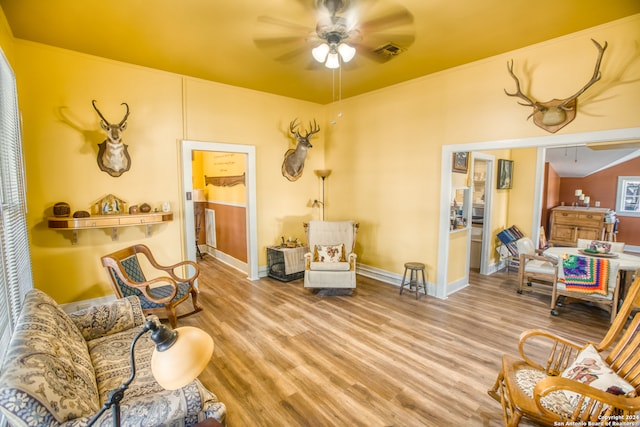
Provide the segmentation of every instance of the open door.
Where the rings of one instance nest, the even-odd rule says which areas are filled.
[[[259,280],[258,265],[257,219],[256,184],[256,154],[254,146],[182,140],[182,189],[184,210],[184,234],[187,251],[186,258],[196,262],[196,249],[194,203],[192,179],[192,152],[197,151],[202,151],[236,153],[246,154],[246,174],[245,178],[246,192],[245,204],[246,208],[246,242],[247,254],[246,273],[250,280]]]

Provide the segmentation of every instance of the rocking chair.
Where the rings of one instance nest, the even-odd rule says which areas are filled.
[[[640,308],[640,277],[637,277],[607,334],[599,344],[585,343],[579,344],[540,330],[525,331],[520,338],[519,345],[520,359],[507,355],[503,356],[501,370],[493,387],[487,393],[502,404],[505,426],[517,426],[523,416],[545,425],[609,425],[602,420],[616,420],[620,422],[637,422],[640,409],[640,397],[636,397],[640,392],[640,313],[636,314],[632,321],[628,322],[631,313]],[[539,356],[545,352],[547,357],[532,357],[534,353]]]
[[[202,310],[198,303],[198,291],[194,283],[199,274],[199,266],[193,261],[184,261],[168,266],[164,266],[157,263],[148,247],[141,244],[137,244],[101,257],[102,263],[106,270],[115,294],[118,298],[122,298],[133,295],[138,297],[145,314],[165,315],[173,329],[177,326],[177,319],[198,312]],[[146,263],[160,272],[168,275],[147,280],[137,256],[140,255],[146,257]],[[193,311],[177,316],[175,307],[188,299],[190,294],[192,299]],[[196,270],[193,274],[185,278],[179,276],[176,270],[183,269],[186,273],[188,266]]]

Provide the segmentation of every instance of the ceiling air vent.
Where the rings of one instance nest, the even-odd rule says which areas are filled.
[[[397,56],[405,50],[399,46],[392,43],[388,43],[384,45],[373,50],[374,53],[378,55],[384,60],[388,60],[392,58]]]

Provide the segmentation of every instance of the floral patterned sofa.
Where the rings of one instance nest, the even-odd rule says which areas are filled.
[[[145,319],[137,297],[130,297],[69,314],[65,313],[50,296],[38,290],[32,290],[26,295],[22,311],[8,350],[0,379],[0,409],[12,426],[85,426],[94,414],[98,412],[110,391],[119,387],[130,375],[129,353],[132,340],[142,327]],[[131,426],[190,426],[207,418],[214,418],[225,424],[226,407],[197,380],[178,390],[170,391],[163,389],[153,378],[150,368],[150,359],[155,345],[145,333],[135,346],[136,377],[127,390],[121,405],[121,424]],[[107,410],[96,422],[96,426],[112,426],[111,410]]]

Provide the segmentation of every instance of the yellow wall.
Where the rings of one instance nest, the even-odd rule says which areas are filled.
[[[13,38],[12,33],[5,16],[1,8],[0,9],[0,47],[8,61],[13,67]]]
[[[517,225],[520,230],[526,235],[531,237],[531,232],[533,225],[532,208],[535,195],[535,182],[537,149],[533,148],[512,150],[512,154],[511,159],[514,163],[513,170],[513,188],[508,196],[508,219],[509,225]]]
[[[204,179],[204,174],[208,177],[222,177],[239,176],[246,173],[246,154],[240,153],[210,152],[204,152],[202,155],[203,160],[202,168],[203,176],[198,178]],[[231,186],[219,186],[208,184],[206,188],[207,199],[213,201],[231,203],[245,206],[247,194],[246,189],[246,184],[239,184]]]
[[[291,183],[282,176],[280,168],[284,153],[293,143],[288,131],[289,121],[296,117],[321,119],[322,108],[315,104],[193,79],[33,43],[17,40],[15,44],[18,87],[23,118],[29,212],[27,219],[32,241],[32,257],[35,286],[49,293],[61,303],[100,296],[111,292],[100,262],[100,256],[130,244],[141,242],[149,245],[160,261],[167,263],[182,258],[184,252],[179,140],[184,139],[255,145],[260,154],[257,167],[258,194],[259,264],[266,265],[265,247],[277,241],[281,235],[302,236],[302,222],[311,218],[312,211],[307,206],[308,199],[318,197],[318,179],[311,171],[323,166],[322,134],[313,139],[314,147],[309,153],[306,171],[298,181]],[[157,208],[163,201],[169,201],[175,213],[174,222],[153,227],[151,238],[145,238],[144,229],[136,227],[121,229],[119,241],[111,241],[110,230],[88,230],[80,233],[78,245],[71,245],[69,233],[48,230],[45,220],[56,202],[67,201],[74,210],[87,210],[92,202],[110,192],[132,204],[146,202]],[[131,110],[123,140],[128,144],[132,162],[131,170],[116,179],[100,171],[96,162],[97,146],[104,138],[97,115],[90,105],[94,98],[107,119],[120,120],[124,110],[120,103],[127,102]]]
[[[515,58],[517,72],[533,69],[531,92],[542,100],[570,95],[591,77],[595,55],[589,37],[610,42],[602,67],[603,79],[581,97],[577,120],[558,133],[570,133],[639,126],[640,71],[635,48],[640,38],[640,14],[607,25],[342,101],[342,117],[332,126],[338,106],[326,106],[167,73],[4,37],[0,34],[3,49],[12,52],[23,116],[30,231],[35,285],[62,303],[109,294],[110,290],[98,259],[101,255],[135,242],[147,243],[163,262],[184,256],[179,140],[184,139],[256,146],[259,265],[266,265],[265,247],[277,242],[281,235],[303,237],[302,223],[312,217],[310,201],[320,197],[321,181],[311,171],[325,167],[333,170],[325,185],[326,219],[333,220],[349,218],[360,222],[357,250],[361,264],[401,274],[404,261],[423,261],[429,265],[430,281],[435,280],[440,210],[449,208],[439,206],[441,150],[443,145],[548,134],[525,119],[531,112],[503,94],[503,88],[513,89],[513,82],[506,71],[506,60]],[[112,242],[107,231],[91,230],[81,234],[78,246],[72,246],[66,234],[47,229],[45,220],[55,202],[68,201],[74,210],[89,208],[89,203],[110,192],[131,203],[147,202],[155,206],[169,200],[175,212],[174,222],[155,227],[149,239],[136,227],[123,230],[118,242]],[[131,113],[124,136],[132,158],[131,171],[116,179],[99,170],[96,163],[97,144],[104,139],[90,101],[96,99],[106,117],[119,119],[122,113],[121,102],[129,102]],[[304,124],[315,117],[323,130],[314,136],[303,176],[294,183],[283,178],[280,168],[285,151],[294,145],[288,133],[289,122],[298,116]],[[494,224],[508,224],[519,206],[510,205],[510,197],[520,190],[516,174],[513,189],[494,198]],[[515,150],[501,157],[516,160],[515,170],[527,171]],[[619,80],[636,81],[622,85]]]

